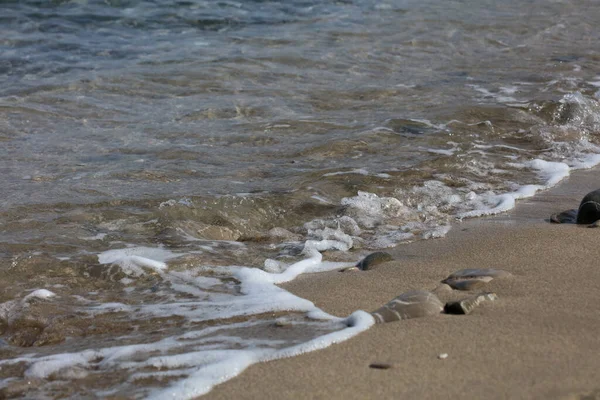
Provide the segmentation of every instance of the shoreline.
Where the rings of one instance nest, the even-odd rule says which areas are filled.
[[[596,261],[600,256],[597,230],[570,224],[550,224],[547,219],[553,213],[577,207],[584,194],[600,187],[599,169],[576,171],[556,186],[517,203],[516,208],[504,214],[456,222],[446,238],[421,241],[386,249],[395,259],[374,270],[350,273],[329,272],[303,275],[281,287],[311,302],[332,315],[346,316],[357,310],[372,311],[404,292],[415,289],[432,290],[451,273],[464,268],[493,268],[509,271],[514,277],[490,282],[483,290],[496,292],[498,301],[483,304],[468,315],[442,315],[380,324],[349,340],[312,353],[253,365],[237,377],[213,389],[205,398],[214,399],[249,399],[342,398],[346,399],[385,398],[542,398],[577,399],[582,395],[593,393],[600,399],[600,358],[596,353],[600,346],[600,303],[600,271]],[[386,370],[369,368],[370,363],[389,363],[394,367]],[[479,292],[455,292],[451,295],[460,298]],[[448,359],[437,359],[443,353],[448,353]]]

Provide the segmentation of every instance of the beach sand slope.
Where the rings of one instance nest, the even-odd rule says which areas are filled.
[[[305,275],[286,285],[286,289],[313,302],[327,312],[343,317],[358,309],[372,311],[403,292],[415,289],[432,290],[451,273],[464,268],[494,268],[509,271],[512,277],[490,281],[483,290],[497,293],[498,300],[484,303],[468,315],[439,315],[376,325],[366,332],[350,340],[313,353],[252,366],[238,377],[216,388],[205,397],[212,399],[518,399],[600,399],[600,230],[569,224],[552,224],[547,221],[550,214],[578,206],[580,199],[589,191],[600,188],[600,173],[595,169],[572,176],[558,187],[521,202],[515,210],[506,215],[457,223],[446,238],[408,244],[389,250],[395,259],[373,270],[344,273],[335,272]],[[449,292],[439,297],[460,298],[483,291]],[[390,369],[371,369],[371,363],[390,364]]]

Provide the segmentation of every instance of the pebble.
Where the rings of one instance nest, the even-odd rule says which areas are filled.
[[[481,288],[490,281],[496,278],[502,278],[511,276],[510,272],[494,269],[464,269],[455,272],[441,282],[453,287],[453,289],[467,291]]]
[[[356,266],[359,270],[371,270],[376,266],[383,263],[393,260],[393,257],[389,253],[383,252],[375,252],[370,254],[361,260]]]
[[[483,278],[475,278],[471,279],[457,280],[447,281],[447,284],[452,288],[456,290],[469,291],[481,288],[494,278],[486,277]]]
[[[434,289],[432,291],[433,293],[439,296],[442,295],[447,294],[452,292],[452,288],[448,285],[444,283],[443,283],[439,285]]]
[[[576,223],[577,214],[577,210],[573,209],[569,210],[567,210],[560,213],[555,214],[551,215],[550,220],[550,222],[555,223]]]
[[[391,363],[379,362],[374,362],[369,365],[370,368],[376,369],[380,369],[384,370],[387,369],[391,369],[395,367],[395,364]]]
[[[600,188],[585,195],[580,204],[578,210],[571,209],[551,215],[550,221],[554,223],[573,223],[587,225],[590,227],[600,227],[600,201]]]
[[[600,188],[587,194],[582,200],[578,209],[576,223],[579,224],[591,224],[599,220],[600,220]]]
[[[446,353],[442,353],[438,355],[438,359],[444,359],[448,358],[448,354]]]
[[[382,323],[414,318],[424,317],[441,313],[443,309],[443,305],[436,295],[428,291],[417,290],[404,293],[390,301],[385,305],[371,313],[374,317],[377,323]]]
[[[448,314],[461,314],[465,315],[470,313],[477,307],[482,303],[486,301],[494,301],[498,298],[496,294],[490,292],[486,292],[475,296],[471,296],[462,300],[453,302],[448,302],[444,307],[444,312]]]

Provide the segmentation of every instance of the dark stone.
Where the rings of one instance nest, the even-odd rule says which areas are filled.
[[[480,288],[495,278],[500,278],[512,275],[506,271],[494,269],[464,269],[455,272],[445,279],[442,282],[457,290],[471,290]]]
[[[359,270],[369,270],[380,264],[393,260],[393,257],[389,253],[383,252],[376,252],[370,254],[360,261],[356,266]]]
[[[488,292],[466,298],[459,301],[445,303],[447,304],[444,307],[444,312],[448,314],[468,314],[474,309],[479,306],[482,302],[489,301],[495,301],[497,298],[497,294]]]
[[[369,365],[370,368],[376,369],[380,369],[384,370],[387,369],[391,369],[395,367],[395,365],[391,363],[379,362],[374,362]]]
[[[576,223],[577,217],[577,210],[573,209],[569,210],[567,210],[560,213],[554,214],[550,217],[550,222],[555,223],[569,223],[573,224]]]
[[[587,194],[582,200],[578,209],[576,223],[579,224],[591,224],[599,220],[600,220],[600,188]]]
[[[404,293],[392,300],[382,307],[370,313],[374,316],[377,323],[381,323],[428,316],[438,314],[443,310],[443,305],[436,295],[427,291],[416,290]]]

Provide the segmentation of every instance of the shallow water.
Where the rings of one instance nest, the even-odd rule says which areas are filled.
[[[572,170],[599,163],[600,91],[599,11],[593,2],[355,1],[180,1],[83,1],[0,1],[0,260],[0,322],[2,363],[0,388],[8,395],[23,395],[18,386],[25,379],[37,379],[26,394],[31,397],[105,397],[116,393],[131,397],[151,396],[196,374],[206,364],[183,362],[184,355],[210,350],[205,342],[182,344],[184,332],[205,332],[212,350],[286,349],[331,332],[344,332],[348,323],[315,312],[311,303],[276,289],[274,276],[293,266],[305,272],[342,268],[370,251],[416,240],[443,237],[457,219],[506,211],[518,199],[554,185]],[[64,364],[47,374],[35,369],[35,358],[92,350],[105,352],[92,358]],[[278,304],[244,290],[244,285],[256,278],[242,267],[265,269],[263,290],[286,298]],[[109,359],[115,346],[150,344],[147,354]],[[201,378],[216,383],[233,374],[232,363],[218,379],[209,374]],[[24,298],[38,288],[51,291],[55,296]],[[167,366],[150,360],[158,354],[173,357]],[[328,264],[316,259],[315,250],[325,251],[323,259],[348,264]],[[250,365],[257,356],[254,352],[237,365]]]

